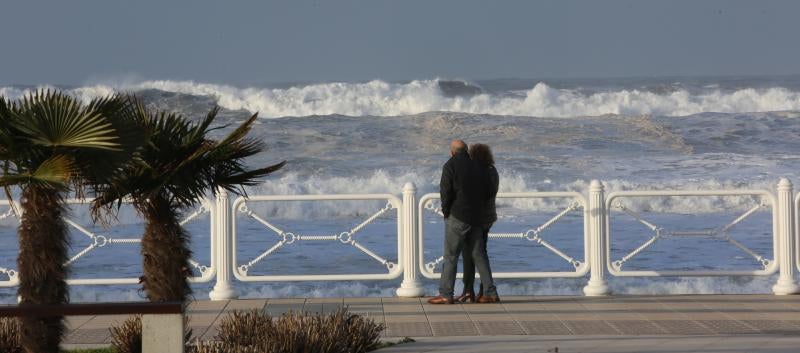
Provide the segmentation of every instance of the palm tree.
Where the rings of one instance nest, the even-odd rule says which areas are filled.
[[[119,171],[120,164],[126,162],[137,145],[135,141],[144,139],[131,120],[127,119],[130,106],[127,98],[118,95],[96,99],[85,105],[73,97],[56,91],[38,90],[15,102],[0,97],[0,161],[3,171],[0,182],[10,200],[12,187],[20,188],[22,215],[18,231],[20,247],[18,259],[20,305],[57,304],[67,303],[69,299],[66,281],[68,270],[64,265],[68,258],[68,229],[63,219],[66,209],[65,198],[71,191],[80,197],[86,189],[93,189],[104,182],[104,178]],[[26,352],[57,352],[65,330],[62,317],[22,317],[21,343]]]
[[[137,121],[149,131],[149,142],[140,151],[140,160],[131,163],[125,173],[120,174],[96,200],[95,207],[118,206],[125,197],[130,196],[134,206],[143,216],[146,225],[142,239],[143,273],[141,280],[148,299],[154,302],[187,300],[191,292],[187,279],[190,275],[190,261],[189,235],[179,222],[180,210],[196,205],[199,199],[209,191],[220,187],[235,193],[243,193],[242,186],[256,184],[258,179],[281,168],[285,162],[259,169],[249,169],[242,163],[245,158],[259,153],[263,148],[262,142],[246,137],[258,115],[253,115],[219,141],[212,140],[207,136],[219,110],[216,106],[199,122],[193,123],[180,115],[172,113],[150,111],[138,102],[134,108]]]

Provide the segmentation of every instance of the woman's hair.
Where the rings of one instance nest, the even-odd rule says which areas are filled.
[[[469,149],[469,155],[471,159],[479,161],[484,163],[488,165],[493,165],[495,164],[492,152],[489,146],[485,144],[473,144]]]

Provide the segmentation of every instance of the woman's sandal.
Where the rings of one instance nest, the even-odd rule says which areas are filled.
[[[467,302],[471,303],[475,303],[476,301],[474,293],[469,291],[464,291],[461,296],[457,297],[454,302],[466,303]]]

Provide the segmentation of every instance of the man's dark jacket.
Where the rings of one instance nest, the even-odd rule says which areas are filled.
[[[489,173],[486,167],[479,162],[471,160],[465,150],[450,158],[444,165],[440,185],[440,193],[443,213],[445,218],[452,216],[462,222],[472,225],[483,225],[485,218],[484,212],[491,192],[490,187]]]

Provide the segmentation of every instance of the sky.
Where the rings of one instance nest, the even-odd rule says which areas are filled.
[[[303,0],[263,1],[145,1],[89,0],[69,1],[5,0],[0,8],[0,33],[3,39],[0,54],[0,84],[56,84],[75,85],[121,79],[167,79],[245,85],[286,82],[356,81],[379,79],[395,81],[437,77],[458,79],[774,75],[800,74],[800,1],[641,1],[481,1],[459,0],[423,1],[307,1]]]

